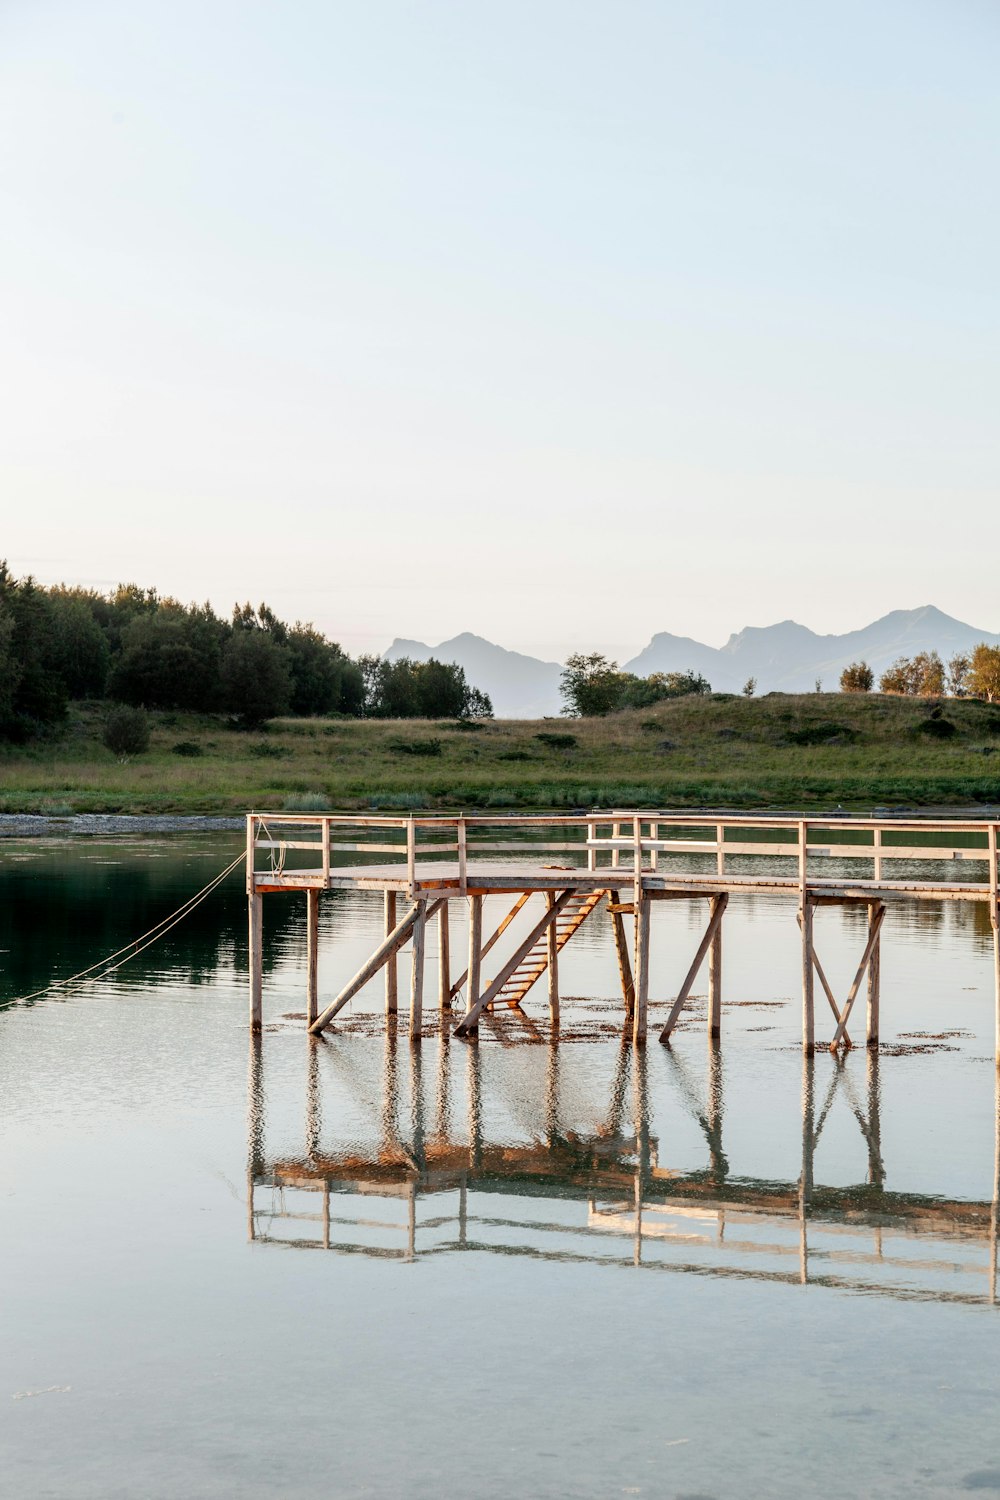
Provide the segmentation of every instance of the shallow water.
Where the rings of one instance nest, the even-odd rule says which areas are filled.
[[[735,897],[727,914],[722,1052],[707,1049],[700,1001],[669,1048],[623,1049],[616,966],[605,914],[591,918],[562,957],[563,1034],[552,1042],[542,994],[527,1001],[530,1025],[508,1016],[483,1027],[478,1045],[443,1038],[426,994],[426,1036],[414,1050],[405,1034],[406,964],[400,964],[401,1034],[386,1037],[377,983],[355,1000],[341,1029],[316,1045],[304,1037],[304,902],[293,895],[265,901],[265,1034],[255,1046],[246,1027],[244,897],[238,875],[181,926],[109,982],[0,1012],[0,1279],[5,1291],[0,1361],[0,1495],[36,1497],[399,1496],[943,1496],[1000,1488],[996,1282],[996,1122],[991,941],[980,911],[955,905],[888,912],[882,954],[882,1055],[801,1061],[798,935],[790,902]],[[218,835],[137,841],[28,841],[0,847],[0,997],[21,994],[83,967],[149,927],[227,863],[239,841]],[[370,951],[383,918],[377,897],[327,896],[321,915],[321,990],[329,996]],[[697,903],[669,903],[654,911],[651,1025],[683,977],[705,918]],[[832,983],[845,992],[863,945],[863,922],[850,912],[822,911],[816,940]]]

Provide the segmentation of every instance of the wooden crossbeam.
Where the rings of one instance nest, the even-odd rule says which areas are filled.
[[[496,998],[503,986],[534,946],[537,941],[566,906],[575,892],[565,890],[546,911],[485,991],[469,1009],[455,1030],[455,1035],[464,1036],[474,1029],[483,1010]]]
[[[327,1027],[337,1014],[405,943],[421,918],[425,920],[437,912],[443,902],[440,898],[432,903],[417,902],[388,935],[349,983],[336,998],[309,1027],[310,1034],[318,1035]]]
[[[687,1000],[698,973],[720,926],[728,901],[728,895],[721,893],[713,910],[704,935],[665,1024],[659,1038],[662,1043],[668,1043],[672,1031]]]
[[[484,956],[495,944],[517,914],[530,898],[533,892],[527,891],[522,894],[499,924],[494,932],[480,948],[480,957]],[[469,973],[468,969],[450,986],[450,998],[453,1000],[466,983]]]
[[[876,945],[885,915],[884,905],[875,914],[871,924],[868,940],[854,980],[843,1008],[835,1034],[830,1046],[830,1051],[835,1052],[846,1033],[847,1023],[856,998]]]

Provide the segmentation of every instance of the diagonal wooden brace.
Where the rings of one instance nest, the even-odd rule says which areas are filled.
[[[886,909],[882,905],[872,919],[868,940],[857,972],[841,1014],[835,1034],[830,1046],[830,1051],[835,1053],[846,1032],[846,1026],[858,992],[876,946]]]
[[[813,964],[835,1019],[839,1023],[841,1019],[841,1013],[814,946],[811,951]],[[843,1038],[848,1048],[853,1045],[845,1029]],[[800,928],[802,923],[801,912],[798,917]]]
[[[418,902],[397,924],[349,983],[336,998],[308,1028],[310,1034],[318,1035],[327,1027],[337,1014],[404,944],[410,936],[421,913],[421,907],[424,903]],[[437,913],[445,898],[441,898],[427,905],[424,915],[426,919]]]
[[[521,895],[490,937],[483,943],[480,952],[482,958],[495,944],[517,914],[530,898],[532,891],[526,891]],[[467,982],[469,972],[467,968],[450,987],[450,998],[454,999]]]
[[[507,980],[531,950],[539,938],[556,919],[575,893],[570,889],[559,895],[504,966],[476,1003],[472,1006],[455,1029],[455,1035],[463,1036],[475,1029],[480,1015],[495,998]]]
[[[704,935],[680,990],[675,1000],[659,1038],[661,1043],[669,1043],[670,1035],[688,998],[698,973],[721,923],[728,901],[728,894],[721,893],[714,908]]]

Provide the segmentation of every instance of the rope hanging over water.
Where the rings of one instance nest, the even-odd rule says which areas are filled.
[[[115,972],[157,942],[189,915],[203,901],[245,860],[247,854],[243,851],[204,887],[177,909],[136,939],[85,969],[69,977],[54,981],[39,990],[6,1000],[0,999],[0,1009],[25,1003],[55,992],[61,992],[83,983],[95,983]]]

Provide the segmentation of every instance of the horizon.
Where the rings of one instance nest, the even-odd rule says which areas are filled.
[[[990,551],[1000,459],[992,396],[1000,381],[1000,221],[991,150],[1000,122],[994,63],[1000,16],[985,7],[817,2],[807,13],[783,0],[708,10],[646,0],[613,15],[594,0],[487,8],[319,5],[122,7],[120,0],[40,7],[16,0],[0,16],[0,106],[11,151],[2,169],[6,229],[0,259],[10,297],[0,371],[6,397],[0,488],[7,501],[3,545],[16,572],[103,585],[143,577],[182,599],[267,599],[282,617],[310,620],[352,652],[385,647],[395,633],[440,642],[465,629],[551,661],[585,640],[620,659],[663,630],[718,646],[773,601],[820,633],[841,633],[883,613],[882,600],[934,598],[948,615],[988,619],[996,596]],[[965,541],[961,568],[941,569],[942,542]]]

